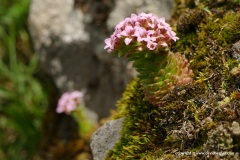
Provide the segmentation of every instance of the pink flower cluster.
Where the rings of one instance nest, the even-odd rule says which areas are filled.
[[[76,110],[77,106],[81,102],[84,95],[84,93],[79,91],[75,91],[71,92],[67,92],[63,94],[60,98],[58,102],[58,107],[57,105],[56,111],[57,113],[61,113],[66,112],[64,113],[69,114],[73,111]]]
[[[180,38],[176,37],[176,33],[172,31],[172,29],[169,24],[165,22],[165,18],[159,18],[156,16],[152,14],[140,13],[139,15],[133,14],[132,14],[130,18],[127,18],[118,24],[115,28],[115,30],[111,37],[106,39],[105,41],[105,45],[104,49],[108,49],[108,52],[113,52],[121,50],[124,44],[133,47],[137,47],[138,50],[141,51],[145,49],[153,50],[157,51],[159,48],[163,48],[167,47],[172,43],[170,42],[175,41]]]

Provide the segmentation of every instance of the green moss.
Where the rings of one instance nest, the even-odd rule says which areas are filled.
[[[202,22],[198,26],[198,28],[195,34],[187,34],[185,37],[185,34],[179,34],[180,39],[176,45],[175,50],[184,52],[190,60],[191,64],[191,68],[193,69],[196,79],[203,79],[208,77],[214,73],[222,73],[222,75],[229,75],[229,69],[226,69],[226,66],[232,65],[234,60],[229,61],[230,56],[229,53],[232,43],[238,40],[239,36],[240,28],[238,27],[238,23],[240,19],[240,14],[236,14],[234,11],[229,11],[224,15],[222,19],[210,15]],[[222,72],[216,72],[217,70]]]
[[[197,29],[199,22],[200,24],[202,20],[206,17],[207,13],[205,10],[201,9],[193,9],[186,12],[180,16],[177,24],[177,31],[185,33],[193,32],[196,31],[196,27]]]
[[[188,13],[183,18],[179,18],[180,22],[176,22],[181,26],[178,35],[180,39],[171,49],[175,52],[179,52],[186,55],[190,62],[194,81],[192,84],[177,87],[171,92],[162,98],[160,105],[157,107],[152,105],[145,99],[144,94],[138,79],[129,84],[121,100],[117,104],[118,108],[114,118],[125,116],[121,138],[115,147],[109,153],[107,159],[194,159],[203,159],[207,156],[199,153],[218,152],[214,155],[208,155],[210,159],[239,159],[239,155],[220,155],[217,153],[224,152],[235,153],[240,151],[240,133],[238,133],[240,118],[240,92],[238,91],[240,78],[239,61],[233,57],[231,47],[235,42],[240,40],[240,29],[239,25],[240,19],[240,13],[237,8],[240,2],[236,1],[219,1],[211,0],[211,5],[206,1],[203,0],[198,3],[191,3],[191,9],[185,9],[179,6],[181,13],[185,12],[196,13],[204,13],[204,16],[200,16],[201,21]],[[193,154],[186,155],[188,151]],[[195,18],[199,22],[194,22]],[[178,18],[176,14],[174,18]],[[184,6],[190,5],[190,3]]]
[[[157,120],[156,114],[158,114],[155,107],[145,100],[143,91],[140,86],[139,79],[137,79],[132,82],[128,86],[125,93],[123,94],[123,98],[117,103],[119,110],[121,114],[114,115],[114,117],[119,117],[120,115],[125,116],[121,140],[112,151],[110,151],[107,159],[140,159],[146,156],[149,152],[153,152],[153,149],[158,147],[160,145],[161,137],[164,137],[164,133],[158,125],[154,125]]]

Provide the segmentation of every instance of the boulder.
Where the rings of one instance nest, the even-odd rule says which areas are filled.
[[[165,17],[167,21],[168,20],[170,19],[172,14],[172,10],[174,6],[174,0],[129,0],[116,0],[115,3],[116,3],[114,8],[113,9],[110,13],[109,17],[107,21],[108,28],[111,29],[115,27],[118,23],[133,13],[139,13],[143,12],[148,13],[152,13],[160,17]]]
[[[120,137],[120,133],[122,128],[122,122],[124,118],[120,118],[120,119],[110,121],[106,123],[95,132],[92,136],[90,143],[91,148],[94,159],[95,160],[104,160],[108,151],[113,148],[115,144]]]

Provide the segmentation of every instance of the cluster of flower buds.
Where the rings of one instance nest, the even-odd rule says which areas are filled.
[[[118,24],[115,28],[115,30],[111,37],[105,40],[106,45],[104,49],[108,49],[108,52],[112,52],[117,53],[119,52],[124,54],[128,52],[130,50],[136,49],[139,51],[147,50],[156,51],[156,52],[160,49],[167,48],[171,44],[172,40],[175,41],[179,38],[177,36],[176,38],[176,33],[172,31],[172,29],[169,24],[165,22],[165,18],[160,18],[160,19],[156,16],[152,14],[140,13],[139,15],[133,14],[132,14],[130,18],[127,18]]]

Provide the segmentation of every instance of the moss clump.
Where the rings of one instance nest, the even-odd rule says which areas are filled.
[[[204,19],[207,14],[208,13],[204,10],[200,9],[193,9],[186,12],[180,16],[177,24],[177,31],[185,33],[190,33],[188,32],[196,31],[196,26],[197,28],[199,23],[200,24],[203,19]]]
[[[120,112],[113,116],[117,118],[120,116],[125,115],[124,123],[122,131],[122,136],[121,140],[112,151],[110,151],[107,159],[139,159],[148,155],[147,152],[152,150],[160,145],[161,145],[161,141],[160,137],[165,137],[164,131],[157,125],[152,125],[157,122],[156,114],[158,113],[155,106],[151,105],[144,97],[144,93],[139,82],[139,79],[135,79],[134,81],[129,84],[123,97],[117,104]],[[153,123],[148,123],[151,121]]]
[[[215,5],[209,5],[208,1],[201,0],[199,1],[194,1],[194,7],[191,3],[191,12],[196,11],[207,15],[201,17],[201,21],[195,22],[191,16],[184,16],[178,19],[183,22],[176,22],[183,26],[177,34],[180,38],[173,48],[174,52],[179,52],[183,54],[188,58],[193,74],[194,83],[184,86],[176,87],[162,99],[160,106],[153,106],[146,100],[138,80],[133,81],[127,88],[122,98],[118,103],[118,112],[114,118],[125,116],[121,139],[109,153],[107,159],[210,159],[239,159],[240,145],[240,101],[239,82],[240,78],[239,61],[233,54],[232,46],[235,42],[240,41],[240,29],[239,25],[240,19],[240,13],[238,10],[239,2],[226,0],[222,1],[212,1]],[[189,24],[193,24],[194,30],[189,31]],[[181,8],[181,13],[190,11],[187,9]],[[178,18],[176,14],[175,18]]]

